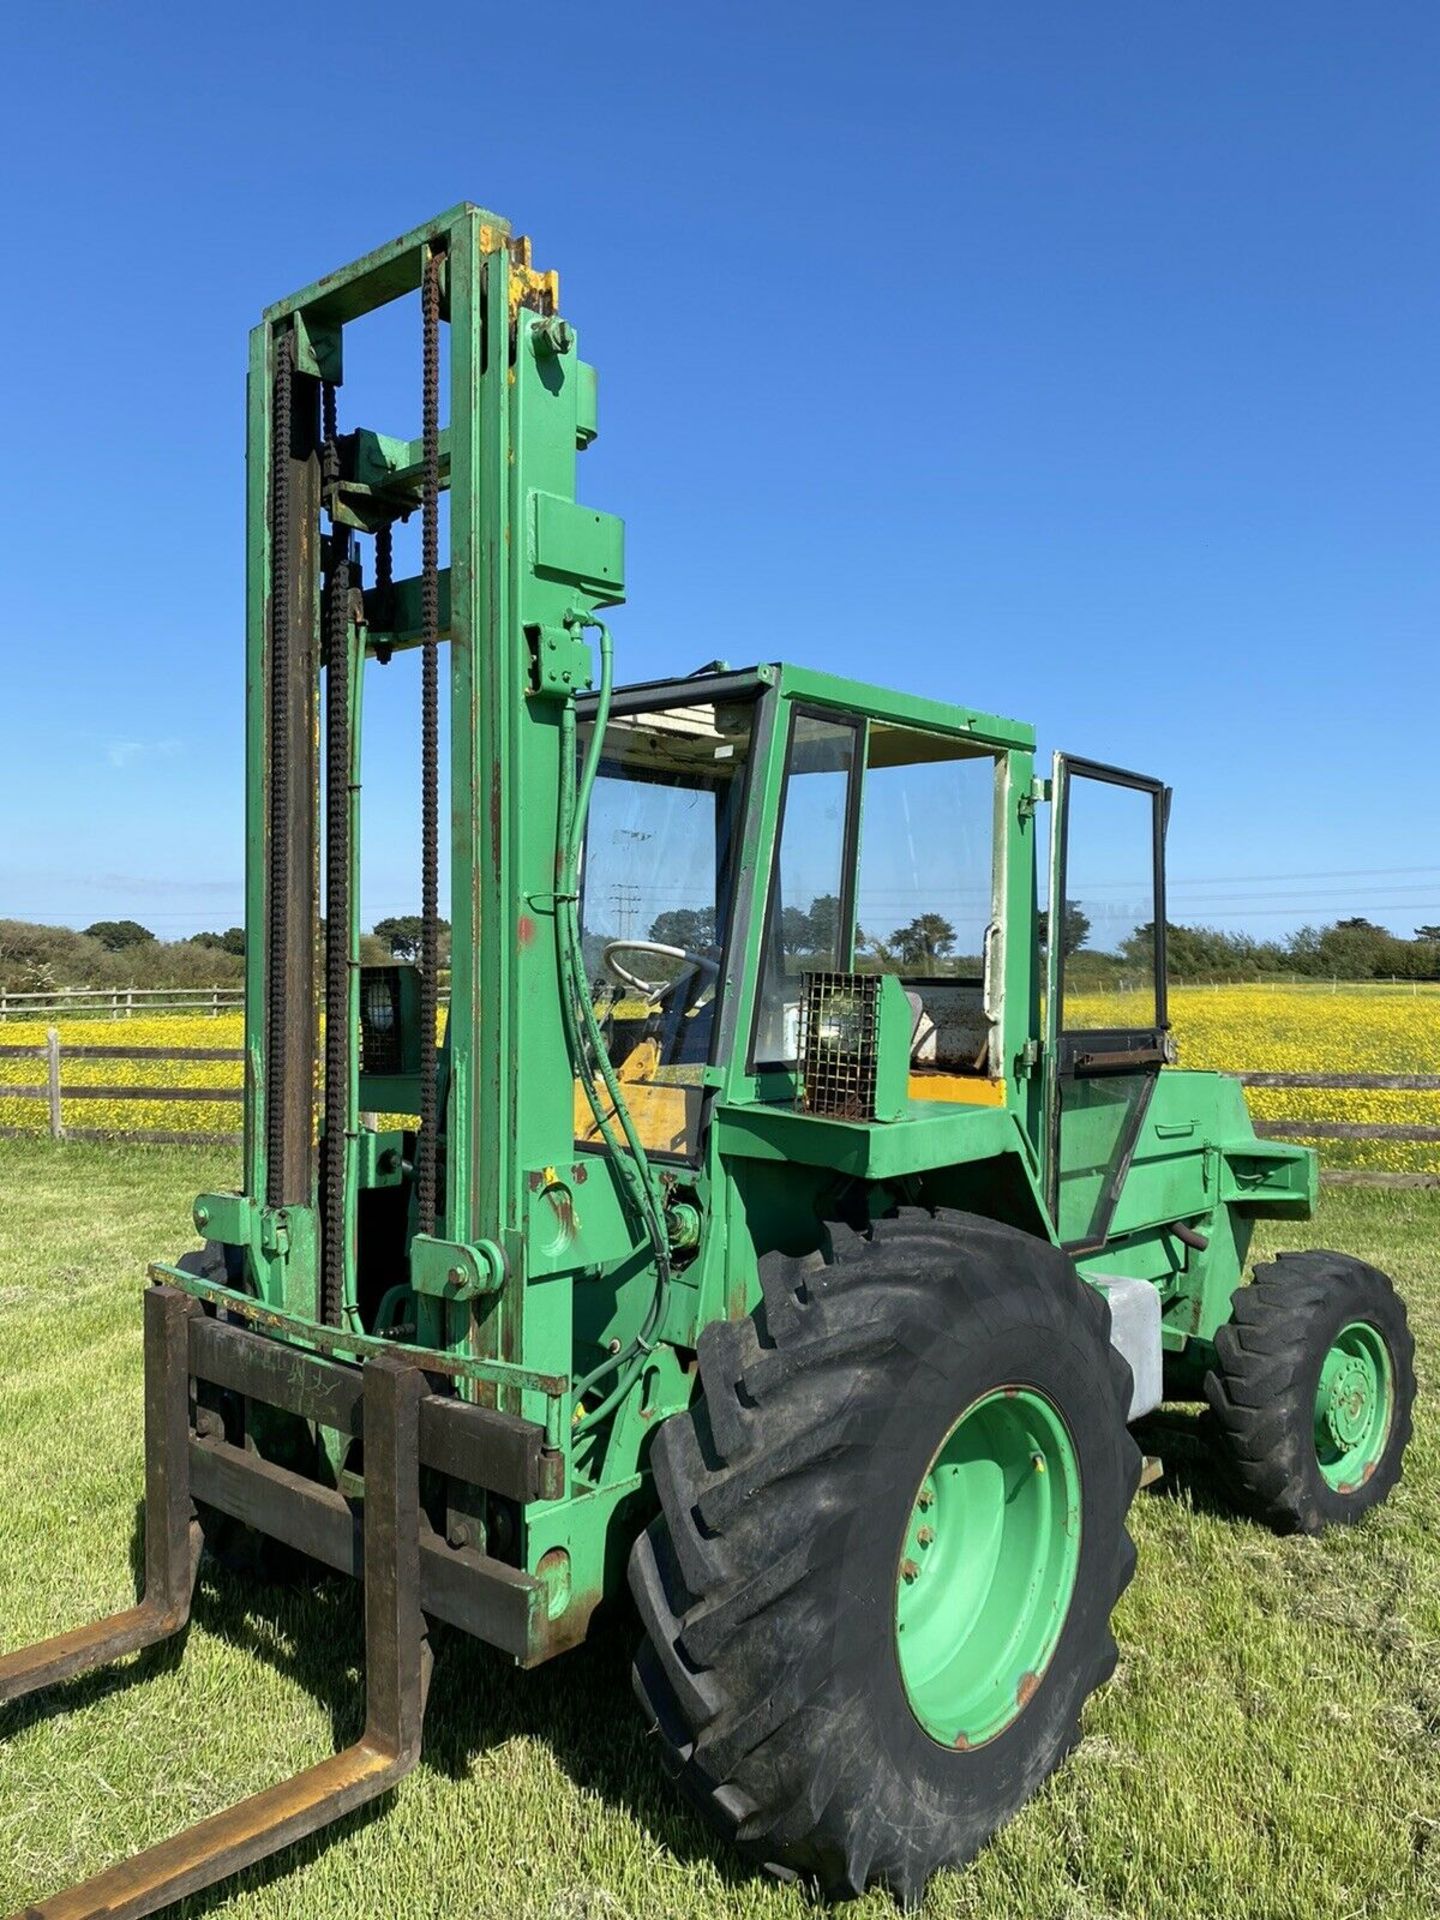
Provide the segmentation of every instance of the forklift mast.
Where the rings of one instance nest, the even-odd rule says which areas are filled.
[[[557,309],[557,277],[531,267],[529,245],[496,216],[465,204],[268,310],[251,337],[248,460],[247,925],[264,931],[248,948],[244,1195],[202,1200],[203,1231],[247,1249],[246,1285],[277,1310],[337,1326],[357,1326],[358,1194],[413,1155],[410,1263],[421,1346],[500,1360],[524,1355],[524,1288],[498,1288],[520,1256],[527,1175],[570,1158],[574,1124],[555,930],[563,709],[592,679],[585,626],[624,591],[622,522],[575,502],[575,455],[594,438],[596,379]],[[360,686],[365,663],[411,647],[422,652],[419,1006],[407,1024],[419,1043],[409,1076],[376,1071],[358,956]],[[347,328],[381,306],[419,290],[423,317],[417,359],[423,434],[414,442],[360,426],[337,432]],[[444,1057],[437,1060],[441,658],[449,660],[450,997]],[[418,512],[422,523],[420,574],[391,579],[392,526]],[[413,1135],[361,1131],[361,1108],[419,1115]],[[322,1045],[325,1125],[317,1136],[312,1113]],[[323,874],[323,992],[313,935]],[[448,491],[448,565],[440,554],[440,496]],[[392,1021],[401,1019],[379,979],[366,987]],[[448,322],[448,406],[441,390],[441,332]]]
[[[543,1346],[556,1370],[526,1365],[525,1287],[498,1287],[520,1255],[528,1172],[571,1155],[575,1106],[556,917],[573,908],[584,800],[576,794],[575,694],[589,685],[594,610],[621,597],[621,523],[574,502],[575,453],[594,436],[595,381],[556,310],[557,286],[497,217],[465,204],[268,310],[251,338],[248,418],[247,925],[246,1104],[243,1189],[200,1196],[193,1213],[207,1250],[153,1266],[145,1302],[146,1572],[143,1599],[119,1613],[0,1657],[0,1706],[182,1634],[208,1528],[240,1522],[365,1582],[367,1708],[362,1736],[346,1750],[27,1911],[50,1920],[143,1915],[238,1871],[384,1793],[416,1764],[431,1668],[427,1621],[444,1620],[531,1665],[581,1637],[601,1586],[604,1531],[594,1527],[581,1606],[564,1555],[525,1535],[519,1515],[565,1509],[571,1317],[555,1288]],[[359,967],[359,733],[365,663],[421,650],[421,931],[418,979]],[[338,424],[347,325],[419,291],[422,434],[417,442]],[[451,1002],[445,1049],[437,1045],[442,640],[450,642]],[[377,1235],[385,1297],[414,1293],[415,1323],[402,1329],[359,1305],[360,1196],[390,1193],[407,1206],[398,1234]],[[393,578],[393,526],[420,512],[420,574]],[[442,420],[442,326],[449,321],[449,420]],[[449,489],[449,567],[440,566],[441,494]],[[411,1124],[361,1127],[362,1110]]]

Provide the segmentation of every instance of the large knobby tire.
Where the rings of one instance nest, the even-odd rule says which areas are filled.
[[[1078,1738],[1078,1714],[1117,1661],[1109,1617],[1135,1566],[1125,1515],[1138,1482],[1141,1458],[1125,1427],[1130,1370],[1108,1343],[1109,1309],[1060,1251],[991,1220],[907,1208],[865,1232],[832,1226],[824,1255],[762,1262],[763,1304],[750,1319],[707,1327],[698,1344],[702,1395],[658,1433],[652,1457],[661,1514],[635,1544],[629,1577],[644,1629],[634,1681],[670,1772],[743,1853],[770,1870],[816,1881],[831,1896],[885,1883],[903,1902],[921,1893],[930,1874],[965,1862],[1038,1788]],[[966,1486],[953,1473],[990,1475],[1002,1556],[991,1565],[1010,1568],[1014,1635],[993,1662],[994,1688],[978,1699],[985,1662],[972,1671],[954,1636],[973,1627],[992,1649],[1013,1632],[972,1576],[969,1603],[957,1595],[975,1543],[966,1539]],[[1046,1640],[1028,1590],[1050,1591],[1004,1558],[1012,1514],[1039,1516],[1068,1559]],[[1031,1418],[1040,1437],[1015,1478],[1000,1480],[985,1448]],[[950,1634],[939,1686],[922,1691],[916,1648]],[[940,1611],[908,1619],[917,1631],[902,1641],[910,1583],[931,1578]],[[947,1498],[955,1552],[942,1556]],[[971,1456],[949,1465],[959,1437]]]
[[[1232,1320],[1215,1334],[1217,1367],[1206,1375],[1205,1391],[1224,1456],[1242,1505],[1279,1531],[1314,1534],[1331,1525],[1353,1523],[1386,1498],[1401,1476],[1415,1399],[1414,1346],[1403,1303],[1386,1274],[1352,1257],[1334,1252],[1308,1251],[1278,1256],[1234,1296]]]

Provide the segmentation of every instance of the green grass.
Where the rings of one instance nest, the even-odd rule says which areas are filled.
[[[1406,1480],[1390,1504],[1359,1530],[1321,1541],[1278,1540],[1229,1514],[1184,1412],[1165,1416],[1166,1485],[1136,1502],[1139,1572],[1117,1616],[1122,1666],[1085,1715],[1085,1738],[1070,1763],[967,1873],[940,1877],[924,1909],[927,1916],[1124,1916],[1126,1920],[1316,1920],[1434,1915],[1440,1904],[1440,1443],[1431,1399],[1422,1399]],[[627,1687],[628,1630],[621,1629],[529,1676],[454,1635],[440,1642],[424,1763],[386,1807],[188,1909],[218,1916],[403,1916],[527,1920],[789,1920],[810,1910],[803,1894],[749,1876],[677,1805],[649,1753]],[[139,1291],[146,1259],[184,1246],[190,1196],[234,1176],[226,1153],[5,1144],[0,1192],[0,1595],[6,1648],[132,1599],[141,1477]],[[359,1594],[343,1581],[306,1593],[215,1581],[206,1570],[183,1662],[152,1654],[133,1673],[99,1677],[0,1717],[0,1911],[49,1891],[327,1753],[356,1734],[361,1704]],[[1329,1244],[1361,1253],[1394,1273],[1412,1304],[1423,1392],[1440,1350],[1440,1192],[1327,1192],[1318,1223],[1266,1234],[1267,1244]],[[858,1917],[893,1914],[889,1900],[875,1895],[850,1910]]]

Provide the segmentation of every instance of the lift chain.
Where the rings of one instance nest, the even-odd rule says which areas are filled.
[[[332,487],[339,478],[339,459],[337,413],[337,394],[335,381],[324,380],[321,387],[322,401],[322,477],[327,487]]]
[[[349,1120],[350,1021],[349,998],[351,907],[349,668],[350,534],[334,517],[332,492],[325,647],[326,696],[325,713],[325,1032],[321,1320],[339,1326],[343,1313],[346,1266],[346,1143]],[[328,489],[340,478],[335,385],[327,381],[322,384],[323,434],[322,475]]]
[[[422,840],[420,978],[420,1124],[416,1148],[417,1227],[426,1235],[435,1231],[437,1182],[438,856],[438,670],[439,328],[441,256],[433,251],[427,255],[423,280],[422,505],[421,604],[422,626],[421,757]]]
[[[374,612],[371,625],[387,631],[394,625],[393,567],[393,522],[387,520],[375,530],[375,590],[373,598]],[[393,653],[390,645],[376,642],[373,647],[374,656],[380,666],[388,665]]]
[[[267,1191],[271,1205],[280,1203],[279,1170],[283,1164],[288,1063],[284,1041],[285,1025],[277,999],[286,976],[288,943],[290,778],[288,708],[291,673],[291,525],[290,472],[294,370],[294,336],[288,326],[275,338],[270,461],[270,645],[268,699],[269,747],[269,896],[267,907],[266,1121]]]

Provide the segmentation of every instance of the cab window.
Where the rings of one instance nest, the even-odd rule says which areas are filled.
[[[755,1049],[756,1065],[792,1063],[797,1055],[802,978],[806,972],[848,969],[851,960],[854,776],[859,757],[859,723],[797,711],[793,716],[783,795],[780,837],[770,893]]]
[[[990,1006],[987,973],[989,931],[996,914],[994,895],[998,781],[996,754],[952,737],[871,721],[867,735],[857,898],[856,969],[894,973],[904,981],[913,1014],[912,1074],[981,1075],[999,1070],[991,1055],[994,1009]]]
[[[611,719],[589,812],[582,875],[581,921],[584,961],[608,1054],[647,1151],[690,1158],[698,1152],[700,1093],[712,1043],[749,757],[753,703],[699,703]],[[588,1094],[578,1082],[575,1089],[575,1133],[580,1144],[595,1144],[601,1136]],[[580,751],[584,753],[589,727],[581,727]]]
[[[994,903],[998,779],[995,753],[965,740],[877,720],[839,719],[799,712],[794,717],[786,774],[778,853],[771,887],[754,1064],[792,1064],[796,1057],[803,974],[828,970],[895,973],[904,981],[915,1018],[912,1067],[964,1074],[993,1073],[990,1045],[993,1017],[985,974]]]

